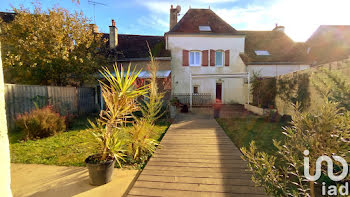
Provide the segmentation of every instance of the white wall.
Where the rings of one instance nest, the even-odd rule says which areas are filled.
[[[12,196],[10,186],[11,181],[10,176],[10,158],[9,149],[8,134],[6,116],[5,106],[4,89],[3,72],[1,54],[1,43],[0,45],[0,192],[1,196]]]
[[[174,35],[167,35],[167,48],[171,51],[172,61],[171,59],[172,81],[172,89],[173,93],[187,93],[191,92],[190,79],[191,74],[231,74],[243,72],[246,72],[246,67],[239,56],[239,53],[244,52],[244,44],[245,40],[244,36],[214,36],[206,35],[204,36],[200,35],[196,36]],[[230,62],[229,66],[218,67],[210,66],[210,60],[208,60],[209,65],[204,67],[202,66],[197,67],[185,66],[182,65],[182,54],[183,50],[211,50],[209,49],[218,50],[230,50]],[[223,89],[222,93],[223,103],[246,103],[246,98],[245,91],[243,87],[243,79],[222,79]],[[192,84],[199,86],[199,93],[211,93],[213,98],[213,103],[215,100],[216,92],[216,83],[218,79],[212,78],[202,78],[200,79],[193,79]],[[210,57],[210,51],[208,55]]]
[[[248,65],[247,68],[248,72],[252,73],[254,72],[258,73],[263,77],[272,77],[281,75],[293,72],[300,70],[304,70],[310,68],[310,66],[308,65]]]

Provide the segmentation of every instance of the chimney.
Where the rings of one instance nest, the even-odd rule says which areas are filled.
[[[113,25],[109,26],[110,30],[109,39],[109,43],[110,49],[112,49],[116,47],[117,47],[118,43],[118,36],[117,29],[115,23],[115,22],[112,18],[112,24]]]
[[[273,30],[273,31],[277,31],[284,32],[285,31],[285,27],[284,26],[280,26],[277,24],[276,24],[274,29]]]
[[[181,8],[178,4],[175,9],[174,7],[173,9],[173,5],[171,5],[170,12],[170,31],[177,23],[177,17],[181,10]]]
[[[90,24],[90,27],[93,33],[96,33],[94,34],[98,33],[98,26],[95,24]]]

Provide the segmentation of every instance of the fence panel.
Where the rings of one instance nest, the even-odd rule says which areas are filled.
[[[15,128],[15,120],[18,115],[33,110],[36,106],[40,107],[48,105],[48,104],[54,106],[54,109],[61,113],[62,115],[73,114],[77,114],[81,115],[91,113],[96,111],[97,107],[95,103],[95,93],[94,88],[83,88],[67,87],[45,86],[27,85],[5,84],[5,89],[6,111],[8,127],[11,130]]]
[[[78,108],[79,114],[84,114],[91,113],[95,112],[97,108],[96,100],[96,90],[93,88],[78,88]]]

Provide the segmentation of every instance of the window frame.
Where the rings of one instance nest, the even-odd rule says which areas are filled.
[[[201,66],[202,62],[202,52],[198,50],[192,50],[190,51],[189,52],[189,56],[188,54],[189,62],[189,66],[196,67]],[[194,53],[199,53],[199,63],[197,64],[191,64],[191,53],[196,54]],[[195,55],[194,57],[194,63],[195,61]]]
[[[225,54],[224,50],[216,50],[215,53],[215,66],[218,67],[223,67],[225,63],[224,60],[225,62],[225,56],[224,58]],[[217,64],[217,60],[216,53],[218,52],[222,53],[222,59],[221,57],[222,61],[222,64],[220,65]]]

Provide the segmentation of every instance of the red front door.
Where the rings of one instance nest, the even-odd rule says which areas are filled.
[[[222,84],[220,83],[216,83],[216,103],[222,103]]]

